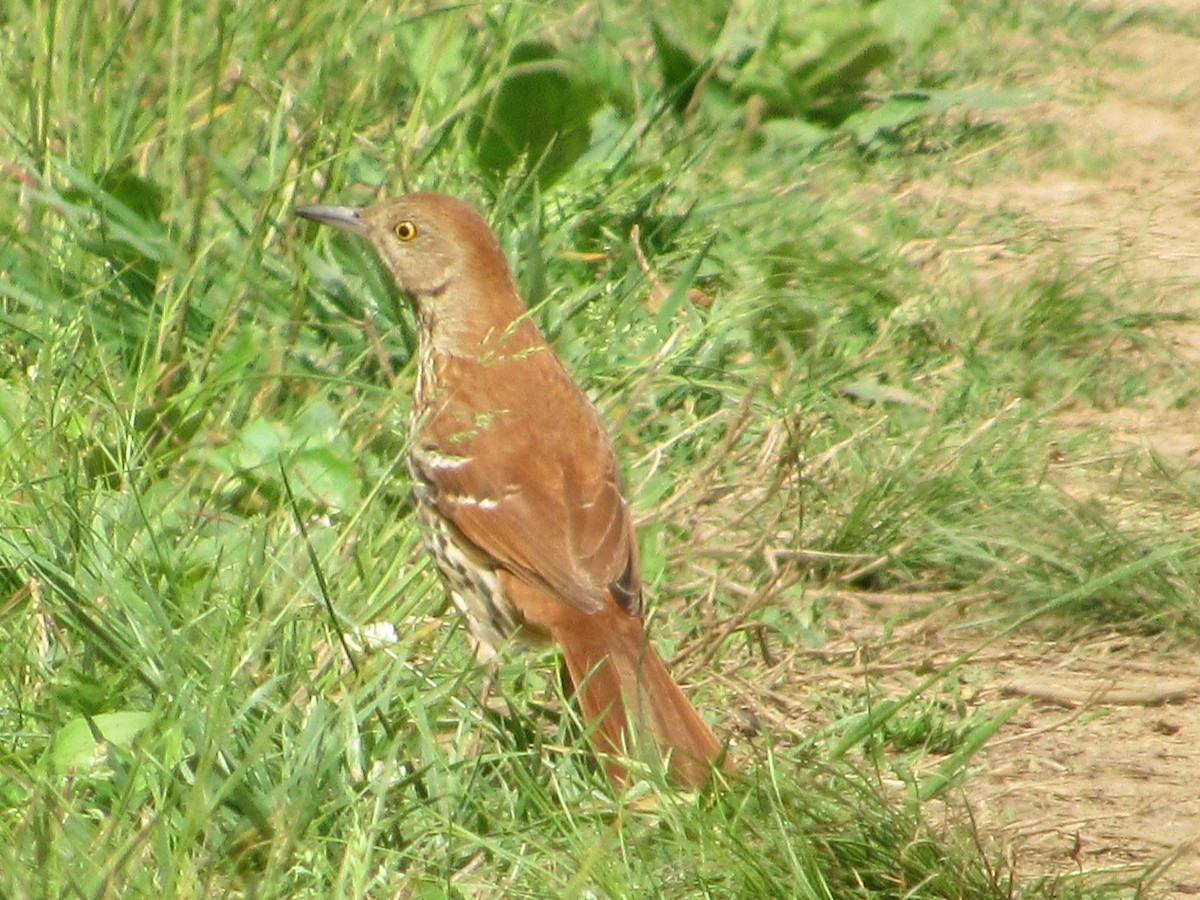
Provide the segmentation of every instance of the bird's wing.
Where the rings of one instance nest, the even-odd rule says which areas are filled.
[[[612,450],[594,409],[548,352],[538,361],[512,366],[511,378],[498,378],[498,372],[478,372],[475,364],[456,360],[443,363],[459,370],[442,372],[441,382],[455,387],[431,406],[415,437],[413,463],[439,512],[482,556],[526,581],[549,588],[556,597],[585,612],[597,612],[612,598],[626,613],[641,614],[641,586],[631,514],[622,494]]]

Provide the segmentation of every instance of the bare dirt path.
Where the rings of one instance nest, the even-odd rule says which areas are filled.
[[[988,663],[969,666],[963,678],[985,686],[973,700],[991,707],[1024,697],[1024,704],[979,757],[980,771],[962,791],[982,836],[1005,853],[1018,878],[1165,864],[1141,894],[1150,897],[1200,896],[1200,657],[1186,648],[1165,648],[1148,641],[1114,638],[1078,647],[1022,641],[991,649]],[[1079,267],[1103,267],[1136,286],[1137,303],[1184,314],[1182,320],[1159,328],[1156,335],[1175,349],[1180,366],[1195,365],[1200,386],[1200,41],[1165,25],[1137,23],[1116,30],[1102,49],[1113,53],[1116,63],[1101,70],[1079,62],[1056,71],[1055,100],[1013,113],[1012,122],[1038,119],[1055,124],[1063,163],[1028,177],[1009,176],[972,186],[922,185],[922,196],[982,210],[1006,209],[1027,219]],[[1188,478],[1200,471],[1200,406],[1196,396],[1160,396],[1151,391],[1145,398],[1107,411],[1080,404],[1060,415],[1063,429],[1102,427],[1111,434],[1115,450],[1157,455]],[[1091,480],[1063,472],[1064,489],[1085,492]],[[1200,13],[1200,1],[1179,0],[1166,6],[1180,13]],[[1163,7],[1144,2],[1122,5],[1125,11]],[[950,645],[931,649],[951,655],[961,649]]]

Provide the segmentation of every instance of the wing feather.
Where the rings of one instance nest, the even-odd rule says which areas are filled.
[[[641,614],[641,592],[631,514],[621,491],[615,460],[597,413],[548,351],[488,365],[456,358],[441,358],[438,382],[452,388],[429,402],[415,437],[414,467],[440,512],[479,553],[523,580],[551,590],[553,594],[584,612],[598,613],[612,597],[629,614]]]

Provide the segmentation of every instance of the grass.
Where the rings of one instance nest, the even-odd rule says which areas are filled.
[[[1200,620],[1194,528],[1196,485],[1162,468],[1129,498],[1162,514],[1130,523],[1106,500],[1073,501],[1048,476],[1054,412],[1068,401],[1115,405],[1153,390],[1169,358],[1142,318],[1119,316],[1114,281],[1060,259],[975,289],[967,262],[921,267],[914,249],[1041,241],[1023,221],[895,201],[891,186],[945,171],[986,178],[986,149],[999,138],[1036,156],[1046,136],[955,111],[860,144],[842,135],[811,145],[710,113],[681,121],[647,58],[645,24],[604,3],[565,18],[549,4],[491,8],[328,2],[303,8],[85,4],[64,0],[4,12],[0,24],[9,82],[1,100],[0,467],[0,618],[0,893],[9,896],[845,896],[1104,895],[1120,881],[1018,884],[969,828],[936,826],[927,802],[966,777],[974,750],[1000,722],[940,701],[937,674],[903,704],[777,686],[788,700],[828,712],[810,734],[745,725],[767,711],[736,709],[771,655],[822,646],[839,625],[820,588],[990,598],[978,640],[1023,629],[1162,631],[1192,641]],[[417,186],[462,194],[488,207],[543,327],[610,421],[637,511],[658,639],[744,757],[745,778],[712,798],[682,799],[650,781],[616,801],[573,736],[550,667],[512,653],[500,668],[500,704],[479,705],[480,673],[417,545],[403,463],[414,329],[405,305],[360,248],[314,231],[289,215],[298,201],[358,202]],[[586,45],[605,98],[588,148],[555,183],[479,174],[469,142],[471,115],[505,76],[509,49],[544,35]],[[873,76],[875,88],[996,84],[994,30],[1019,41],[1073,23],[1096,31],[1121,24],[1068,11],[1058,24],[995,4],[945,16],[939,36]],[[928,753],[941,762],[935,781],[911,774]],[[629,232],[636,223],[651,275],[639,263]],[[1092,453],[1097,438],[1082,435],[1064,449]]]

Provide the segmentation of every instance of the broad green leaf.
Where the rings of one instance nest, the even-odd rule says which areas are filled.
[[[591,135],[589,119],[601,106],[600,98],[578,66],[563,56],[549,42],[528,42],[516,46],[510,59],[510,66],[497,88],[482,99],[468,128],[467,136],[480,166],[499,179],[522,160],[534,171],[541,186],[549,185],[568,170],[590,145]]]
[[[942,0],[879,0],[870,11],[871,18],[889,38],[902,41],[910,48],[919,48],[932,41],[948,17],[950,5]]]
[[[935,90],[927,92],[931,114],[939,114],[955,106],[960,106],[977,110],[994,110],[1014,108],[1045,100],[1052,96],[1052,92],[1045,88],[1012,89],[966,88],[966,89]]]
[[[655,50],[655,56],[665,88],[677,112],[682,112],[688,105],[701,75],[710,62],[719,27],[719,21],[707,14],[703,4],[688,4],[684,10],[672,10],[672,15],[656,15],[651,21],[651,33]]]
[[[930,111],[931,103],[926,95],[913,93],[893,95],[878,105],[862,110],[849,116],[842,124],[842,128],[853,133],[859,144],[868,144],[882,133],[895,130],[916,120]]]
[[[337,453],[326,447],[310,447],[296,453],[291,466],[292,488],[299,494],[305,494],[323,506],[344,510],[353,506],[359,495],[359,486],[354,467],[345,455]]]
[[[831,136],[835,131],[823,125],[800,117],[771,119],[762,124],[761,130],[770,144],[783,151],[816,147]]]
[[[794,103],[809,103],[813,106],[828,105],[839,96],[861,92],[865,76],[895,59],[895,54],[874,28],[866,24],[840,32],[824,46],[818,55],[791,65],[793,60],[786,56],[781,60],[790,70],[787,79],[788,93]]]
[[[49,759],[56,772],[84,772],[94,770],[105,761],[110,745],[127,750],[131,748],[135,739],[154,719],[150,712],[126,711],[99,714],[94,716],[77,718],[65,724],[56,735],[49,749]]]
[[[78,237],[82,247],[108,261],[124,288],[143,305],[148,305],[155,294],[161,266],[170,254],[162,218],[165,206],[164,191],[157,184],[135,172],[132,163],[126,161],[104,172],[94,182],[76,176],[74,187],[64,193],[64,197],[75,202],[88,201],[100,216],[96,225]]]
[[[237,445],[239,451],[236,457],[238,466],[248,469],[257,469],[273,463],[279,455],[286,452],[290,444],[290,430],[283,423],[261,419],[256,419],[248,424],[240,433]]]

